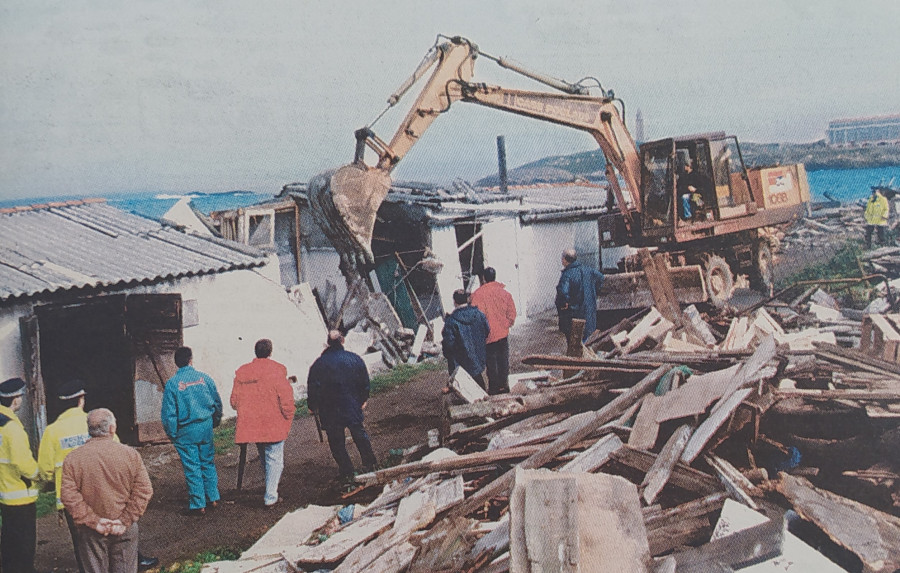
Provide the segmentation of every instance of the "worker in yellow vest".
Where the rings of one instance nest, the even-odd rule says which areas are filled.
[[[5,572],[32,572],[36,545],[36,505],[38,491],[33,482],[38,479],[38,466],[32,455],[27,434],[16,413],[22,405],[26,384],[21,378],[12,378],[0,383],[0,518],[2,522],[0,529],[0,568]]]
[[[883,195],[877,187],[872,187],[872,193],[867,202],[864,214],[867,250],[872,248],[872,235],[874,230],[877,230],[879,244],[885,244],[885,229],[887,225],[890,208],[887,198]]]
[[[70,514],[65,510],[60,497],[63,461],[70,452],[84,444],[90,437],[88,431],[87,414],[84,410],[86,394],[83,381],[75,379],[64,384],[59,388],[58,397],[64,409],[57,419],[46,428],[39,447],[38,464],[42,480],[47,481],[55,480],[56,501],[57,509],[65,516],[75,547],[77,548],[78,531]],[[141,556],[139,552],[139,569],[143,570],[156,566],[159,562],[158,558]],[[79,571],[84,571],[77,549],[75,555]],[[114,441],[119,441],[118,437],[114,436]]]

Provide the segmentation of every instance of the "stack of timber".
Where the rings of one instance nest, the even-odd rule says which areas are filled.
[[[773,301],[741,316],[707,315],[692,307],[650,307],[581,343],[578,323],[566,356],[532,355],[522,361],[537,370],[511,377],[511,393],[490,397],[461,369],[452,378],[437,443],[422,443],[405,463],[356,476],[361,487],[378,495],[370,504],[327,508],[311,506],[290,514],[237,561],[207,564],[206,572],[269,571],[515,572],[560,571],[735,571],[753,566],[760,571],[896,571],[900,564],[900,315],[845,314],[827,292],[811,289],[789,301]],[[835,326],[852,326],[849,335]]]

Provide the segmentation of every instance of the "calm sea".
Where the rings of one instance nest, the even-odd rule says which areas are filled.
[[[871,186],[893,182],[893,187],[900,188],[900,166],[881,168],[857,169],[837,169],[813,171],[807,172],[813,201],[826,199],[825,194],[836,200],[847,202],[856,202],[865,198],[871,191]],[[151,218],[159,218],[183,196],[156,192],[136,192],[109,195],[107,199],[110,204],[127,211]],[[190,197],[195,208],[206,214],[214,211],[239,208],[272,199],[275,195],[255,193],[246,191],[233,191],[220,193],[189,193],[184,195]],[[11,200],[0,200],[0,207],[35,204],[53,201],[84,198],[75,196],[61,196]]]

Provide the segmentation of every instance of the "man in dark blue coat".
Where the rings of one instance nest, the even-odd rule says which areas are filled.
[[[556,304],[559,314],[559,329],[568,337],[571,331],[571,322],[573,318],[586,320],[582,341],[586,340],[596,329],[597,296],[605,276],[597,270],[583,265],[577,260],[577,255],[575,249],[566,249],[562,255],[563,269],[557,287]]]
[[[320,417],[321,423],[327,435],[331,452],[338,465],[341,481],[351,481],[354,474],[354,468],[345,446],[345,428],[349,429],[362,461],[364,471],[373,471],[377,463],[368,435],[363,425],[365,409],[370,391],[370,381],[367,367],[360,356],[343,348],[344,338],[340,331],[333,330],[328,333],[327,347],[310,368],[307,381],[308,396],[307,401],[309,410]]]
[[[444,355],[447,360],[449,373],[452,376],[457,366],[462,367],[480,386],[485,387],[483,374],[486,368],[486,352],[487,340],[490,330],[487,319],[483,312],[476,307],[469,305],[469,296],[464,290],[458,289],[453,294],[455,309],[446,319],[442,332],[442,347]]]

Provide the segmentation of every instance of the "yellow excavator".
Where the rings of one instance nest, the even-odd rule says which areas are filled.
[[[592,77],[573,84],[527,70],[507,60],[488,55],[466,38],[440,36],[410,78],[387,100],[389,110],[431,69],[430,75],[390,142],[383,141],[368,127],[357,130],[354,162],[316,177],[310,182],[308,194],[314,217],[340,254],[343,274],[360,275],[373,265],[371,242],[377,210],[391,187],[391,172],[433,122],[456,101],[469,102],[585,131],[594,137],[606,159],[606,177],[617,207],[599,220],[601,244],[652,247],[668,253],[677,265],[701,265],[703,281],[713,303],[724,303],[730,295],[735,274],[745,270],[757,286],[764,289],[772,286],[772,256],[770,240],[761,229],[789,222],[801,214],[809,200],[809,189],[803,164],[749,170],[744,166],[737,138],[720,133],[659,140],[643,144],[639,151],[623,120],[623,103]],[[480,56],[560,92],[519,90],[473,82],[475,62]],[[374,166],[364,162],[367,147],[378,156]]]

